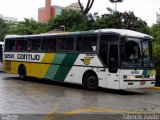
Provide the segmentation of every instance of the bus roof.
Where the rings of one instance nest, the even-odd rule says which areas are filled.
[[[132,30],[122,29],[98,29],[98,30],[82,31],[73,32],[69,32],[53,33],[45,33],[41,34],[29,35],[8,35],[4,38],[12,38],[27,37],[36,37],[45,36],[64,35],[75,35],[79,34],[77,35],[84,34],[95,34],[99,32],[104,33],[111,33],[118,34],[122,36],[134,37],[145,38],[153,39],[153,37],[143,33],[137,32]]]
[[[153,39],[153,37],[143,33],[137,32],[132,30],[122,29],[101,29],[101,32],[110,33],[116,33],[121,35],[122,36],[135,37],[144,38],[148,38]]]

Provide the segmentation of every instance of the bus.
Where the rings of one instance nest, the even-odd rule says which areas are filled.
[[[3,48],[4,42],[1,42],[0,40],[0,72],[2,70],[2,66],[3,56]]]
[[[49,34],[27,35],[10,35],[5,37],[5,41],[3,70],[9,73],[18,74],[21,79],[28,77],[33,77],[52,80],[63,82],[67,82],[71,83],[84,85],[87,89],[94,90],[99,87],[113,89],[121,89],[140,88],[153,87],[155,84],[155,79],[156,71],[155,66],[153,62],[152,55],[152,36],[141,33],[135,31],[123,29],[101,29],[97,30],[74,32],[55,33]]]

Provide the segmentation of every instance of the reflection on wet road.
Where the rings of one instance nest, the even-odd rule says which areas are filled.
[[[4,73],[0,73],[0,113],[27,114],[50,114],[57,113],[69,115],[87,113],[110,113],[115,114],[120,113],[118,114],[125,113],[159,113],[160,109],[160,91],[153,90],[141,89],[126,91],[120,91],[105,89],[100,89],[96,91],[89,91],[84,89],[83,86],[75,85],[76,84],[61,83],[40,79],[28,78],[28,80],[22,81],[17,76]],[[50,115],[46,115],[44,119],[49,119]]]

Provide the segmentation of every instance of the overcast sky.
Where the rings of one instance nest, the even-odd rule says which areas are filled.
[[[34,18],[36,21],[38,17],[38,8],[40,7],[44,7],[45,3],[45,0],[0,0],[0,14],[3,14],[4,16],[15,17],[19,19],[17,20],[23,20],[23,18]],[[117,5],[119,11],[132,11],[134,12],[136,16],[140,17],[141,19],[146,21],[150,26],[154,23],[156,22],[156,11],[159,11],[160,5],[160,0],[124,0],[124,2],[123,3],[119,3],[118,6]],[[101,14],[105,13],[107,12],[106,8],[109,7],[113,9],[114,9],[114,4],[110,3],[109,0],[95,0],[94,4],[90,12],[98,12]],[[52,5],[66,6],[73,2],[77,2],[79,0],[52,0]],[[87,0],[81,0],[84,5],[86,4]]]

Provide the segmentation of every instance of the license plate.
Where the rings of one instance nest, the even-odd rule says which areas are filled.
[[[140,81],[140,85],[145,85],[146,81]]]

